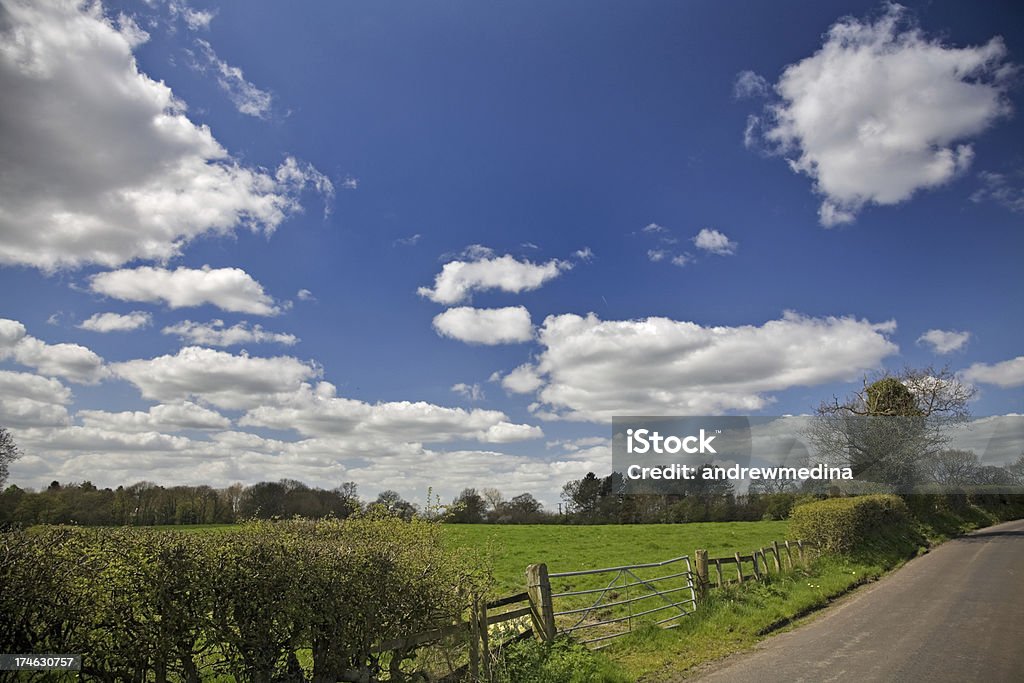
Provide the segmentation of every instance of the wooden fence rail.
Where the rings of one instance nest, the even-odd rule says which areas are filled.
[[[441,681],[452,682],[466,679],[488,681],[493,680],[491,668],[492,651],[535,635],[540,640],[550,642],[559,634],[624,623],[628,625],[627,631],[602,633],[581,642],[601,643],[631,631],[634,621],[645,616],[672,610],[666,619],[661,614],[652,621],[663,628],[672,628],[706,599],[710,590],[753,580],[760,581],[809,563],[816,548],[800,540],[770,543],[747,554],[710,558],[706,550],[696,549],[692,562],[685,556],[659,562],[549,574],[545,563],[531,564],[526,571],[526,591],[487,602],[474,599],[467,620],[427,632],[381,642],[373,649],[375,653],[407,651],[452,637],[464,637],[468,646],[468,661]],[[605,586],[553,592],[550,580],[601,575],[614,574],[612,581]],[[530,625],[496,643],[491,643],[491,626],[528,618]],[[597,594],[597,600],[589,606],[573,607],[556,611],[555,600]],[[675,563],[685,570],[649,578],[638,576],[634,571],[668,566]],[[632,604],[649,599],[659,599],[663,604],[633,612]],[[657,583],[678,580],[680,584],[661,589]],[[628,606],[628,614],[614,616],[614,608]],[[587,616],[598,613],[608,618],[587,620]],[[624,600],[616,598],[620,589],[626,593]],[[629,588],[635,588],[639,594],[629,597]],[[673,595],[690,592],[690,597]]]

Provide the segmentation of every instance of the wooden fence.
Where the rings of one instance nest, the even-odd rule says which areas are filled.
[[[726,557],[709,558],[706,550],[697,549],[692,560],[684,556],[660,562],[550,574],[545,563],[531,564],[526,571],[527,591],[487,602],[474,601],[465,620],[447,627],[379,643],[375,652],[409,652],[421,646],[452,638],[464,640],[467,651],[465,663],[440,680],[447,682],[493,680],[491,668],[494,652],[512,643],[532,637],[549,642],[562,633],[589,632],[583,642],[597,648],[645,623],[653,623],[664,629],[678,626],[680,619],[692,613],[707,596],[710,590],[749,581],[760,581],[792,569],[797,565],[806,566],[817,549],[799,540],[773,543],[744,555],[739,553]],[[494,638],[491,626],[510,624],[509,632]],[[612,579],[602,586],[588,584],[610,574]],[[552,579],[556,580],[566,590],[552,591]],[[645,570],[657,570],[658,576],[648,577],[641,574]],[[644,601],[655,605],[633,610]],[[671,567],[666,575],[661,573],[663,567]],[[592,603],[577,601],[589,599],[597,595]],[[583,585],[574,585],[576,580],[585,580]]]

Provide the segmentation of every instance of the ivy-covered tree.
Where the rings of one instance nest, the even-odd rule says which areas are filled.
[[[948,367],[940,369],[929,367],[921,369],[906,368],[897,374],[885,373],[864,379],[862,388],[841,401],[837,398],[822,404],[808,435],[820,454],[835,462],[849,466],[857,478],[893,485],[897,491],[907,491],[930,478],[933,461],[948,442],[948,427],[969,417],[968,403],[974,394],[974,388],[959,381]]]

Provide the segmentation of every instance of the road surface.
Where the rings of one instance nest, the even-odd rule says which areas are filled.
[[[766,639],[753,650],[732,656],[693,675],[692,680],[710,683],[752,682],[899,681],[1009,681],[1024,683],[1024,521],[1019,520],[980,530],[942,545],[890,575],[830,607],[804,626]]]

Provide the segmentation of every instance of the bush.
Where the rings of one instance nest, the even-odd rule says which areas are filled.
[[[97,680],[196,680],[225,673],[240,681],[337,680],[376,680],[384,667],[393,681],[402,679],[413,651],[381,656],[373,651],[376,644],[452,624],[483,586],[482,575],[463,553],[446,549],[437,526],[423,521],[404,522],[393,517],[370,516],[336,521],[254,522],[225,533],[199,534],[133,529],[83,529],[52,527],[0,534],[0,653],[82,652],[84,674]]]
[[[608,660],[567,638],[560,638],[549,645],[532,640],[521,642],[511,646],[504,652],[497,665],[497,680],[501,683],[622,683],[630,679]]]
[[[807,503],[797,506],[792,510],[790,532],[798,538],[818,545],[822,550],[840,553],[851,553],[866,545],[885,539],[910,533],[910,519],[907,507],[903,500],[896,495],[879,494],[846,498],[835,498]]]

